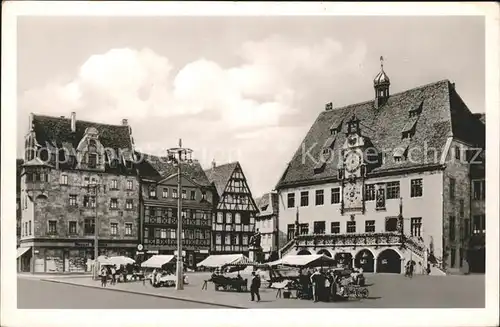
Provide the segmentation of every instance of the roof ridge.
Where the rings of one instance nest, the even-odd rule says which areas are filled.
[[[124,127],[128,128],[130,126],[126,125],[118,124],[113,124],[97,122],[79,119],[77,119],[76,122],[82,122],[92,124],[109,126],[118,127]],[[42,117],[55,119],[62,120],[71,120],[71,118],[67,117],[61,117],[53,116],[42,114],[37,114],[33,113],[34,117]]]
[[[450,83],[449,79],[444,79],[435,82],[429,83],[412,88],[402,91],[395,93],[389,95],[389,98],[395,96],[396,96],[413,91],[416,91],[420,89],[426,88],[432,85],[436,85],[441,83],[446,82]],[[332,110],[326,111],[322,111],[325,112],[331,112],[337,110],[343,110],[354,107],[367,104],[373,102],[374,100],[373,98],[372,100],[368,100],[352,104],[346,105],[341,107],[333,108]]]
[[[234,162],[225,163],[221,165],[217,165],[214,167],[210,167],[206,169],[203,170],[205,171],[209,171],[213,169],[216,169],[224,167],[231,165],[239,164],[239,161],[232,161]]]

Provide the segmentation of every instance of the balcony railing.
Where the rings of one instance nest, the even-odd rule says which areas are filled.
[[[298,247],[301,246],[332,246],[330,247],[340,246],[344,247],[349,246],[355,247],[367,245],[373,246],[392,245],[401,245],[401,234],[396,232],[387,232],[383,233],[342,234],[319,234],[301,235],[297,237],[295,245]]]

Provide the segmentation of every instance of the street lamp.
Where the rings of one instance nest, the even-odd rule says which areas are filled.
[[[177,165],[177,174],[178,200],[177,243],[177,255],[176,278],[176,290],[183,290],[183,271],[182,248],[182,202],[181,169],[181,164],[185,162],[191,162],[191,155],[193,151],[191,149],[182,147],[182,141],[183,140],[179,139],[179,147],[175,148],[171,148],[167,150],[168,156],[169,161],[175,162],[173,163]]]

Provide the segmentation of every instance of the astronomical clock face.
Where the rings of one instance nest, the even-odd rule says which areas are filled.
[[[359,183],[346,183],[344,187],[344,204],[345,208],[357,209],[362,207],[362,185]]]
[[[362,159],[360,154],[355,151],[351,151],[346,154],[345,159],[345,167],[347,171],[351,173],[355,171],[359,168],[362,163]]]

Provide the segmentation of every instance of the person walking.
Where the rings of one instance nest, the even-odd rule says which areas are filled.
[[[320,294],[320,282],[321,274],[319,269],[317,269],[311,276],[310,278],[312,286],[313,296],[314,302],[318,302],[319,300]]]
[[[261,298],[260,299],[259,289],[261,285],[261,281],[259,276],[257,275],[255,271],[252,272],[252,277],[250,290],[251,296],[251,301],[254,301],[256,296],[257,300],[257,302],[260,302]]]
[[[106,287],[107,281],[107,274],[106,269],[104,266],[101,271],[100,278],[101,276],[101,287]]]
[[[116,283],[116,271],[115,266],[112,266],[111,269],[111,277],[112,277],[111,281],[111,285],[115,285]]]

